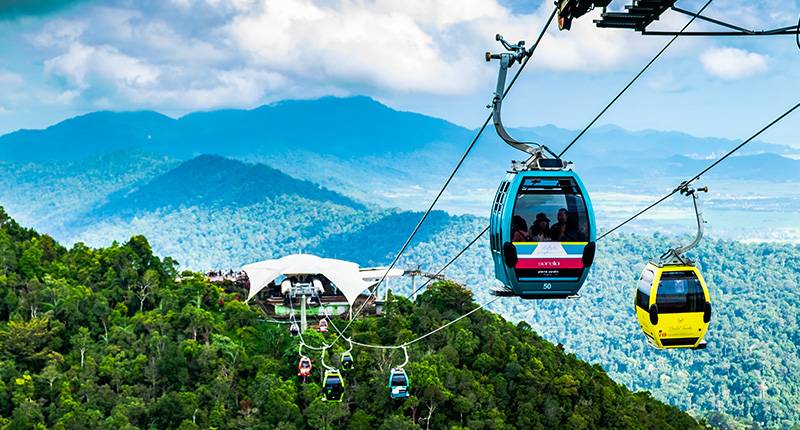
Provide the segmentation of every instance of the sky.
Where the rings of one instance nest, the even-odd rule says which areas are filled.
[[[192,111],[226,108],[250,108],[284,99],[313,98],[328,95],[368,95],[394,108],[433,115],[470,128],[478,128],[487,115],[497,72],[497,63],[485,63],[484,52],[500,50],[493,36],[499,32],[512,41],[527,40],[531,43],[552,9],[551,1],[525,0],[72,0],[2,0],[0,10],[0,134],[23,128],[42,128],[70,117],[97,110],[154,110],[176,117]],[[752,38],[680,38],[599,122],[634,129],[680,130],[695,135],[744,139],[800,100],[800,51],[793,36]],[[509,126],[555,125],[575,129],[585,125],[669,39],[627,31],[596,28],[591,21],[600,15],[595,11],[577,20],[569,32],[551,27],[504,105],[504,118]],[[756,30],[796,25],[800,11],[800,0],[714,0],[704,14]],[[763,140],[800,146],[800,114],[795,114],[765,134]],[[680,29],[689,18],[673,12],[665,14],[653,29]],[[678,0],[677,6],[697,11],[705,1]],[[612,9],[620,9],[631,0],[613,0]],[[689,29],[711,29],[709,24],[694,22]]]

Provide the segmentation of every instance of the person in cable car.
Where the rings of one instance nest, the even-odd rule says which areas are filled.
[[[552,240],[549,233],[550,229],[549,225],[550,221],[547,217],[545,213],[538,213],[531,227],[529,236],[531,242],[543,242]]]
[[[313,368],[312,363],[309,357],[303,356],[300,360],[298,364],[298,376],[302,378],[305,384],[306,380],[311,374]]]
[[[520,216],[515,216],[512,220],[512,224],[511,228],[514,241],[521,242],[525,242],[529,241],[528,228],[525,219]]]
[[[580,226],[580,219],[577,213],[567,213],[567,220],[564,233],[561,239],[565,242],[581,242],[586,240],[586,234],[582,230]]]
[[[567,214],[568,212],[566,208],[560,208],[557,213],[556,218],[556,223],[551,226],[549,235],[551,239],[555,241],[560,241],[564,235],[566,228]]]
[[[335,369],[326,371],[323,379],[322,396],[321,401],[340,402],[343,400],[344,390],[344,381],[341,374],[338,370]]]
[[[388,384],[390,391],[390,395],[392,399],[400,399],[409,397],[409,379],[407,374],[403,368],[395,368],[390,372]]]

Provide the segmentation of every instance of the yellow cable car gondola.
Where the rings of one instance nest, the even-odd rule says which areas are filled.
[[[338,369],[325,370],[323,380],[322,395],[321,400],[331,402],[342,402],[344,394],[344,380],[341,373]]]
[[[704,221],[697,205],[697,192],[707,192],[707,188],[691,189],[685,184],[680,188],[680,193],[692,197],[699,230],[694,241],[688,245],[667,251],[658,259],[648,263],[642,273],[635,294],[635,310],[640,327],[651,344],[657,348],[683,348],[704,349],[706,345],[704,338],[711,318],[711,304],[707,286],[699,269],[694,262],[683,256],[685,252],[695,247],[702,239]]]

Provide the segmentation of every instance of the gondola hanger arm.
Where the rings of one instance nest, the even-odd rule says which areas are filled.
[[[492,108],[492,116],[494,125],[497,132],[501,139],[511,146],[530,155],[532,159],[538,159],[543,157],[544,152],[547,152],[557,159],[558,157],[544,145],[534,142],[523,142],[516,139],[511,136],[503,125],[501,112],[502,110],[502,104],[506,90],[506,81],[508,70],[515,62],[521,63],[532,54],[532,51],[526,50],[524,41],[520,41],[516,44],[511,44],[504,39],[501,34],[496,34],[496,40],[500,42],[507,52],[496,54],[489,52],[485,52],[485,58],[487,62],[494,60],[499,60],[500,66],[498,74],[497,83],[492,102],[488,107]],[[567,167],[565,165],[560,168]]]
[[[697,202],[699,192],[708,192],[708,187],[694,188],[689,187],[688,181],[681,184],[677,191],[681,194],[692,198],[693,205],[697,223],[697,232],[693,241],[686,245],[671,249],[661,256],[661,263],[672,263],[687,264],[687,262],[682,255],[696,247],[702,239],[704,234],[704,226],[705,222],[703,218],[702,213],[699,209]]]

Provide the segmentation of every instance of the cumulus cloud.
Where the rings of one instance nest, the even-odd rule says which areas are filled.
[[[70,21],[63,18],[51,20],[30,41],[49,56],[43,60],[45,74],[66,84],[67,100],[86,96],[88,104],[141,103],[148,107],[186,110],[250,105],[287,97],[312,97],[329,94],[342,95],[357,93],[380,94],[469,95],[492,85],[497,65],[483,62],[483,51],[500,49],[493,36],[500,28],[510,41],[533,37],[549,15],[551,5],[548,1],[529,13],[514,13],[496,0],[460,0],[456,7],[449,0],[358,0],[171,0],[134,8],[124,1],[122,6],[92,6],[85,14]],[[631,32],[597,31],[591,23],[592,13],[576,24],[571,32],[559,32],[552,25],[529,68],[592,73],[618,69],[650,53],[654,45]]]
[[[24,83],[25,81],[21,75],[11,72],[0,70],[0,87],[8,88],[18,86]]]
[[[355,84],[366,84],[388,90],[451,94],[462,94],[484,86],[486,79],[494,75],[494,69],[481,62],[481,53],[487,49],[498,50],[492,35],[500,28],[512,40],[532,36],[544,23],[550,9],[548,3],[533,14],[515,15],[495,1],[463,0],[454,8],[452,2],[437,0],[391,1],[387,0],[353,3],[344,1],[335,3],[309,0],[291,0],[278,3],[262,0],[257,8],[237,15],[227,27],[234,45],[247,54],[250,62],[307,79],[329,80]],[[533,66],[551,70],[596,71],[612,69],[635,57],[643,45],[625,32],[596,32],[592,25],[579,26],[572,33],[551,31],[541,45]]]
[[[72,44],[66,53],[46,61],[44,68],[46,73],[60,76],[79,89],[87,89],[91,78],[96,78],[113,83],[122,87],[143,87],[155,83],[160,73],[159,69],[140,60],[123,54],[113,47],[107,46],[88,46],[77,42]]]
[[[700,59],[706,72],[717,77],[728,80],[733,80],[747,78],[767,71],[768,67],[768,60],[766,56],[757,53],[735,48],[725,47],[721,48],[713,48],[706,51],[701,54]]]

